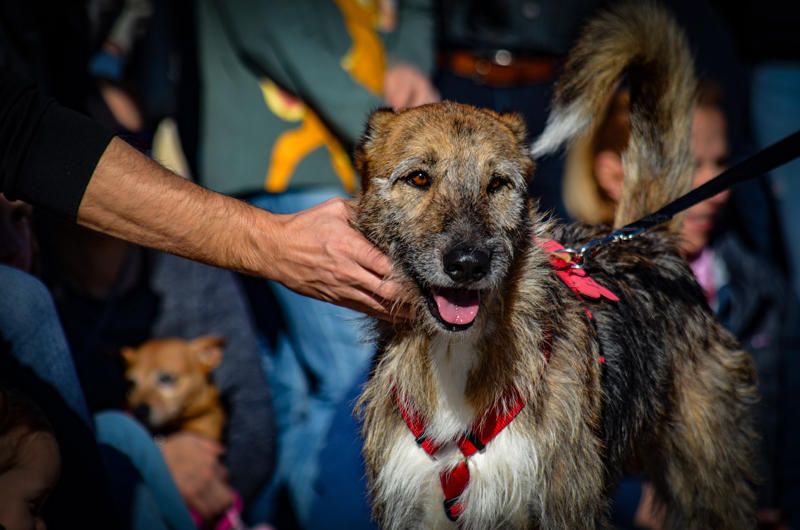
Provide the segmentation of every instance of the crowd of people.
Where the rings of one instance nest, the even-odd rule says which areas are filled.
[[[531,140],[543,129],[558,69],[584,22],[605,1],[351,0],[296,2],[257,0],[98,0],[56,2],[0,2],[0,529],[88,527],[147,529],[236,528],[374,528],[369,512],[358,425],[351,409],[377,350],[364,338],[365,315],[392,321],[407,318],[400,287],[390,280],[389,260],[351,227],[351,197],[358,192],[359,178],[350,156],[371,111],[383,107],[401,109],[448,99],[524,116]],[[754,356],[762,398],[756,412],[760,441],[759,520],[765,528],[800,528],[800,431],[793,422],[800,404],[800,222],[796,224],[800,160],[772,174],[706,200],[685,212],[680,246],[712,310]],[[800,128],[800,19],[784,12],[780,2],[749,2],[735,9],[722,2],[666,1],[688,33],[700,79],[691,135],[696,187],[718,175],[727,165]],[[157,425],[129,406],[124,349],[165,337],[191,339],[213,335],[223,340],[221,360],[210,375],[226,415],[221,440]],[[624,179],[622,160],[628,139],[628,93],[623,85],[610,103],[601,127],[561,156],[539,160],[530,191],[540,208],[565,221],[611,224]],[[632,469],[614,496],[613,518],[619,528],[660,528],[662,518],[649,480]],[[165,388],[179,385],[175,374],[153,367],[153,380]]]

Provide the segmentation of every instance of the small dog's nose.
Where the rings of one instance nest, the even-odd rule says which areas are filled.
[[[136,406],[132,411],[135,418],[136,418],[146,425],[149,423],[150,409],[150,405],[143,403]]]
[[[489,270],[490,260],[490,254],[477,249],[463,246],[461,247],[456,247],[448,252],[444,257],[443,262],[446,274],[455,282],[466,282],[479,280],[485,276]]]

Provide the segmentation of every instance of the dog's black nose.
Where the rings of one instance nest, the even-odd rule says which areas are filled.
[[[463,246],[459,246],[451,250],[445,255],[443,260],[445,272],[453,281],[461,283],[480,280],[487,274],[490,264],[490,255],[483,251],[474,248]]]
[[[147,403],[142,403],[133,408],[132,412],[135,418],[139,419],[143,424],[147,425],[149,421],[150,411],[150,407]]]

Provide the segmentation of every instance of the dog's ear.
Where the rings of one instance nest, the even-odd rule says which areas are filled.
[[[129,366],[135,363],[137,356],[137,350],[129,346],[125,346],[119,351],[127,366]]]
[[[195,339],[190,342],[190,348],[198,361],[204,369],[207,374],[219,365],[222,359],[222,352],[225,345],[224,339],[216,336],[204,336]]]
[[[529,184],[532,179],[536,166],[534,161],[529,154],[527,131],[527,127],[523,117],[519,113],[511,112],[505,113],[493,113],[497,118],[511,130],[517,140],[519,148],[526,153],[523,171]]]
[[[355,147],[354,154],[355,167],[361,176],[361,190],[367,189],[369,171],[368,162],[370,150],[374,145],[375,140],[384,135],[389,125],[395,116],[395,112],[391,109],[387,107],[378,109],[372,112],[368,119],[364,133]]]
[[[523,144],[527,142],[527,128],[523,117],[519,113],[513,112],[509,112],[505,113],[500,113],[498,118],[511,129],[518,141]]]

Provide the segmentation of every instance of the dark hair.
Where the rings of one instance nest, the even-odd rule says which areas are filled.
[[[19,448],[28,435],[41,432],[53,434],[53,428],[50,422],[40,408],[29,398],[18,392],[0,386],[0,475],[15,466]],[[21,431],[19,435],[14,435],[17,430]]]

